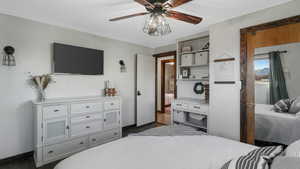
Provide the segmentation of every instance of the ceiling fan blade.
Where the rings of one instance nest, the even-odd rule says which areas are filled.
[[[147,12],[140,12],[142,13],[138,13],[130,15],[119,17],[113,18],[108,20],[111,21],[116,21],[120,20],[134,17],[138,16],[142,16],[150,13]]]
[[[167,11],[166,16],[171,18],[186,22],[193,24],[199,24],[203,19],[203,18],[190,15],[175,11],[169,10],[171,11]]]
[[[169,0],[162,5],[164,6],[169,6],[170,8],[174,8],[189,2],[193,0]]]
[[[133,0],[136,2],[146,7],[147,8],[153,9],[156,7],[154,5],[147,0]]]

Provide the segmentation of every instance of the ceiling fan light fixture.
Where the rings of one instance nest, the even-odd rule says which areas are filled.
[[[151,36],[163,36],[168,34],[172,32],[170,27],[162,13],[153,13],[149,16],[148,16],[145,22],[144,28],[143,29],[144,33],[145,33]]]

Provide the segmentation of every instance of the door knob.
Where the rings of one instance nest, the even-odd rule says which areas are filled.
[[[141,96],[141,92],[139,91],[137,91],[137,96]]]

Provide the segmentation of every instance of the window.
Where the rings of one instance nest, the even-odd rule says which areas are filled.
[[[269,82],[270,74],[270,68],[269,63],[270,65],[269,59],[256,59],[254,62],[255,78],[256,81],[261,82]]]

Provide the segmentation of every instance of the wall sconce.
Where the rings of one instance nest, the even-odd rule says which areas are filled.
[[[15,49],[11,46],[5,46],[3,50],[4,50],[4,53],[2,65],[9,66],[16,66],[16,64],[15,57],[13,55],[15,51]]]
[[[121,73],[126,72],[126,68],[125,64],[123,60],[121,60],[119,61],[120,67],[120,71]]]

